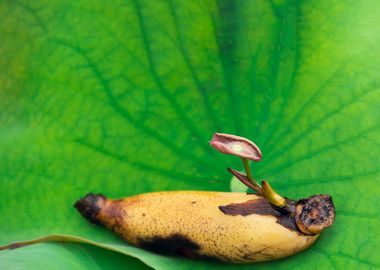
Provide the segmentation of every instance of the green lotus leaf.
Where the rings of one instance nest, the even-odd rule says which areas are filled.
[[[38,264],[45,260],[53,268],[50,256],[59,258],[53,269],[67,269],[67,264],[76,262],[78,270],[97,263],[88,261],[75,250],[85,247],[87,254],[98,254],[104,269],[113,260],[131,262],[136,258],[154,269],[210,269],[215,263],[160,256],[128,245],[103,228],[87,223],[73,208],[74,201],[89,192],[103,193],[111,199],[146,192],[168,190],[241,190],[241,186],[231,183],[226,167],[242,169],[238,159],[218,153],[207,144],[215,131],[247,137],[262,149],[262,162],[253,164],[253,172],[257,179],[267,179],[279,194],[292,198],[300,198],[315,194],[328,193],[332,195],[337,211],[336,223],[310,248],[301,254],[280,260],[252,265],[216,265],[226,269],[314,269],[372,269],[380,267],[380,256],[375,255],[380,243],[379,195],[380,149],[380,94],[378,64],[380,60],[380,2],[373,0],[310,1],[282,0],[154,1],[143,0],[103,1],[27,1],[0,1],[0,246],[12,243],[54,235],[65,241],[81,242],[70,244],[41,244],[0,252],[0,261],[10,262],[6,269],[18,269],[17,261],[27,257],[25,269],[40,269]]]

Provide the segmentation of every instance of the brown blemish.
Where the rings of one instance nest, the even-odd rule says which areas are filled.
[[[111,200],[108,202],[106,207],[104,207],[99,215],[99,219],[101,220],[103,225],[117,233],[123,237],[124,237],[125,230],[124,225],[124,218],[128,217],[127,213],[127,209],[125,206],[125,202],[121,199],[117,199],[119,200]]]
[[[206,255],[202,254],[198,255],[199,256],[195,259],[198,259],[206,261],[215,262],[213,263],[217,262],[219,263],[223,262],[227,262],[228,260],[223,254],[217,253],[219,257],[211,255]]]
[[[101,214],[103,216],[107,218],[108,219],[116,219],[123,215],[123,210],[126,208],[125,205],[122,200],[113,200],[108,203],[107,207],[104,208]]]
[[[89,193],[84,197],[78,200],[74,205],[74,206],[80,213],[83,217],[92,223],[97,224],[101,224],[100,220],[98,218],[98,214],[100,213],[102,205],[103,205],[106,199],[106,197],[101,194],[97,194]]]
[[[103,225],[108,228],[123,236],[123,232],[124,230],[123,225],[124,223],[123,218],[127,216],[125,204],[124,199],[114,200],[107,199],[107,198],[101,194],[97,194],[89,193],[84,197],[80,199],[75,203],[74,207],[79,211],[82,216],[92,223],[99,225]]]
[[[191,257],[196,255],[196,251],[200,250],[200,246],[195,242],[183,235],[179,234],[174,234],[167,237],[155,236],[151,238],[141,239],[138,240],[138,246],[139,246],[147,250],[161,254],[168,255],[174,255],[178,254],[187,255]]]
[[[237,216],[237,215],[246,216],[253,214],[264,215],[270,215],[276,217],[276,222],[286,228],[299,233],[301,232],[298,229],[294,219],[289,212],[282,211],[281,209],[272,205],[266,200],[263,198],[259,198],[257,199],[251,200],[241,203],[234,203],[223,206],[219,206],[219,208],[224,214],[228,215]],[[293,200],[287,200],[287,204],[294,204]]]
[[[223,260],[224,256],[219,257],[200,253],[201,247],[197,243],[185,236],[180,234],[174,234],[168,237],[154,236],[156,237],[141,239],[143,238],[138,239],[138,246],[145,249],[159,254],[173,256],[179,255],[184,256],[191,259],[215,261],[226,261],[227,259]]]

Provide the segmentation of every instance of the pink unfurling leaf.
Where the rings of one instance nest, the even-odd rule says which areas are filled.
[[[238,136],[234,135],[219,133],[215,133],[210,143],[212,147],[221,152],[225,154],[228,154],[255,161],[260,161],[262,156],[261,152],[257,145],[251,141],[243,137]]]

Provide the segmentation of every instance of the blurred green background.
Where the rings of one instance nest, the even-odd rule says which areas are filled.
[[[379,118],[380,2],[375,0],[305,1],[214,0],[192,1],[167,0],[157,1],[140,0],[102,1],[38,1],[2,0],[0,7],[0,245],[56,233],[82,237],[94,241],[98,247],[86,244],[45,243],[0,253],[0,269],[80,269],[208,269],[215,267],[226,269],[301,269],[312,268],[337,269],[380,269],[380,257],[375,254],[380,244],[379,194],[380,149]],[[259,145],[263,153],[263,161],[252,166],[257,179],[268,179],[276,190],[288,197],[298,198],[320,193],[332,194],[337,210],[336,224],[324,233],[315,245],[299,255],[278,261],[244,266],[228,265],[159,256],[127,245],[104,229],[91,225],[81,218],[72,206],[76,199],[91,191],[116,198],[151,191],[188,189],[199,190],[238,190],[224,167],[242,168],[238,159],[221,155],[208,146],[208,142],[214,132],[232,133],[250,138]]]

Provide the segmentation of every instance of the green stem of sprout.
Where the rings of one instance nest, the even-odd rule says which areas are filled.
[[[249,160],[245,158],[241,158],[241,159],[243,163],[247,178],[248,178],[253,185],[260,189],[261,189],[261,187],[255,179],[253,178],[250,166],[249,165]]]
[[[260,186],[257,181],[253,178],[250,166],[249,165],[249,160],[245,158],[241,158],[241,159],[243,163],[247,178],[252,183],[253,187],[252,187],[258,195],[262,196],[267,199],[270,203],[278,207],[281,207],[287,209],[287,205],[286,200],[272,189],[268,182],[264,181],[262,181],[263,186]]]

